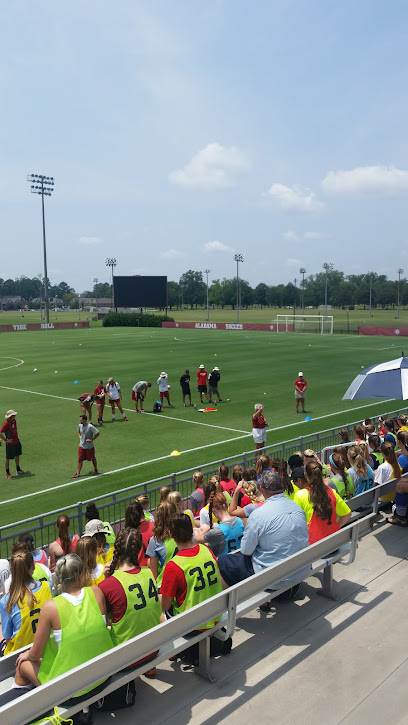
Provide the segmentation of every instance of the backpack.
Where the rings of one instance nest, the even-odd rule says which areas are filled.
[[[160,412],[162,409],[162,405],[161,401],[158,401],[158,400],[154,403],[153,408],[153,412]]]
[[[100,711],[109,711],[111,712],[133,706],[136,698],[136,692],[135,681],[133,680],[110,693],[94,703],[93,707]]]

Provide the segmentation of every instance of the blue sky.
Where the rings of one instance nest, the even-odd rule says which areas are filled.
[[[55,193],[46,202],[49,275],[53,284],[63,279],[79,291],[92,287],[92,279],[108,280],[105,257],[116,256],[118,274],[165,274],[176,281],[186,269],[212,269],[210,279],[235,275],[234,252],[245,254],[241,275],[253,285],[263,281],[271,285],[299,278],[299,266],[305,266],[308,274],[319,272],[326,260],[349,275],[373,270],[395,279],[400,265],[408,271],[407,204],[408,200],[407,89],[408,4],[403,0],[344,0],[340,3],[314,0],[210,0],[204,3],[176,0],[72,1],[68,3],[20,1],[4,4],[0,12],[1,173],[0,178],[0,220],[3,252],[0,277],[34,276],[42,271],[41,198],[31,194],[26,175],[39,172],[55,177]]]

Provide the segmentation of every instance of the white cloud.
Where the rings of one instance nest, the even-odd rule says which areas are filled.
[[[234,249],[233,248],[218,241],[212,241],[205,243],[204,247],[206,252],[226,252],[230,253],[234,251]]]
[[[297,185],[291,187],[278,183],[274,183],[266,194],[279,204],[283,209],[308,212],[313,212],[318,211],[324,207],[323,203],[316,198],[315,194],[311,189]]]
[[[189,188],[203,188],[212,189],[228,187],[234,185],[237,174],[248,168],[249,164],[245,156],[238,148],[234,147],[227,148],[217,143],[210,143],[196,154],[184,168],[170,173],[169,178],[172,183]]]
[[[82,236],[79,239],[79,243],[85,245],[96,245],[101,243],[102,239],[98,237],[94,237]]]
[[[323,191],[330,193],[380,193],[391,194],[400,191],[408,191],[408,171],[394,167],[396,166],[376,165],[374,166],[356,167],[355,169],[349,170],[329,171],[321,183]]]
[[[295,242],[300,241],[300,238],[298,234],[293,230],[287,230],[286,232],[282,233],[282,235],[281,236],[285,239],[289,241],[293,241]]]
[[[331,235],[327,233],[323,232],[313,231],[309,231],[304,234],[305,239],[314,240],[318,240],[327,239],[331,237]]]
[[[301,264],[301,260],[294,258],[288,258],[286,261],[287,266],[294,267],[299,267]]]
[[[182,252],[173,248],[170,249],[162,252],[160,252],[160,257],[165,259],[180,258],[185,256],[186,255]]]

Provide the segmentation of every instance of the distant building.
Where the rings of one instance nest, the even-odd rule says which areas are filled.
[[[112,301],[111,297],[107,298],[87,298],[79,296],[78,298],[81,308],[90,310],[92,308],[112,308]]]
[[[16,307],[20,307],[24,308],[28,306],[28,301],[18,295],[16,296],[8,295],[10,296],[3,296],[0,300],[1,309],[9,307],[15,308]]]

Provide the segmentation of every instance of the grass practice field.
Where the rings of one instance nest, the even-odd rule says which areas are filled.
[[[237,454],[252,449],[251,420],[254,403],[265,403],[265,415],[270,425],[266,442],[273,443],[343,424],[399,407],[394,401],[341,401],[342,395],[360,368],[400,356],[401,350],[387,338],[279,334],[259,332],[131,328],[92,328],[71,330],[7,333],[1,334],[1,418],[10,407],[18,412],[18,428],[23,447],[22,466],[29,474],[23,477],[14,476],[16,466],[11,462],[12,480],[6,480],[1,460],[0,525],[5,524],[164,475]],[[80,480],[70,480],[76,468],[80,406],[76,399],[82,392],[92,392],[99,377],[106,381],[111,374],[120,383],[129,422],[123,422],[118,411],[116,422],[112,425],[110,407],[105,407],[105,423],[95,444],[99,470],[104,475],[88,478],[93,465],[84,463]],[[201,362],[210,370],[217,364],[221,371],[220,394],[226,402],[219,404],[217,412],[204,414],[182,406],[179,378],[187,367],[191,371],[193,403],[200,403],[195,387],[195,373]],[[165,408],[158,414],[136,415],[131,396],[132,387],[140,378],[153,382],[144,405],[151,412],[158,391],[156,380],[163,369],[168,373],[174,409]],[[293,383],[301,369],[309,384],[305,407],[312,420],[305,423],[303,414],[295,414]],[[0,459],[5,455],[5,444],[0,447]],[[173,450],[179,450],[180,456],[169,456]]]

